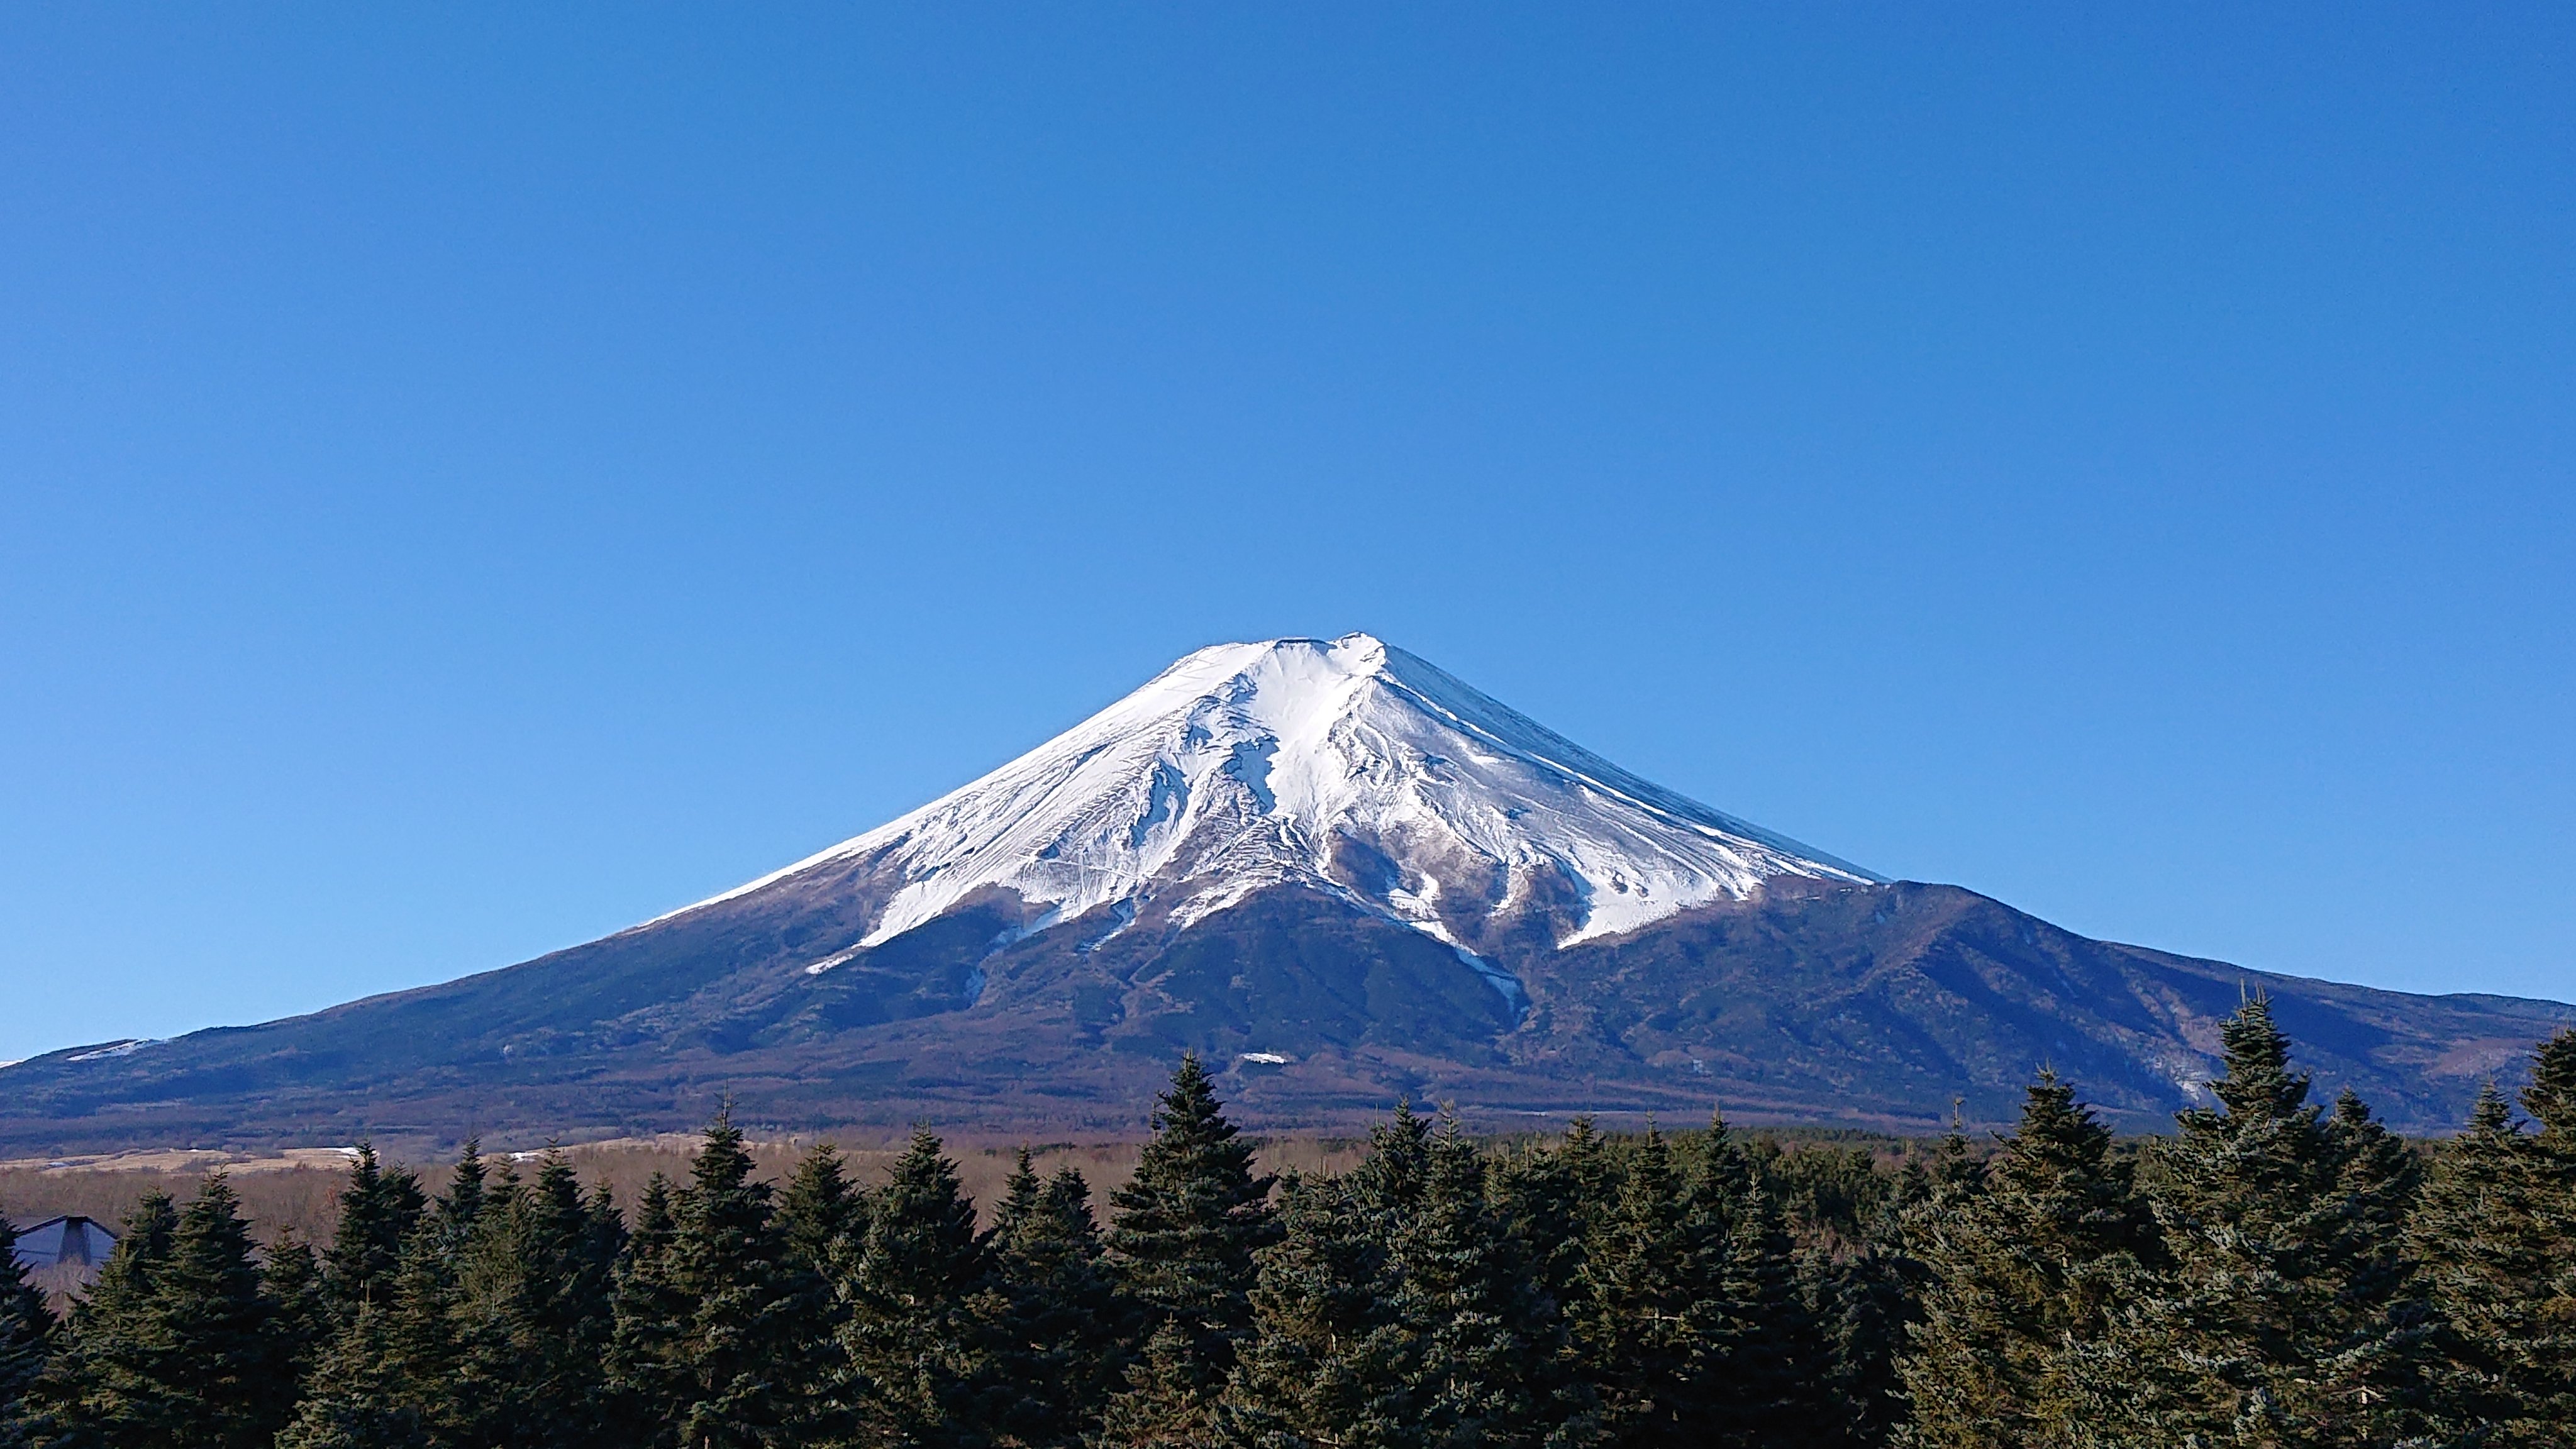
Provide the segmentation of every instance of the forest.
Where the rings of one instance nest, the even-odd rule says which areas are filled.
[[[1494,1144],[1399,1105],[1348,1172],[1266,1176],[1194,1058],[1173,1075],[1133,1178],[1098,1204],[1080,1171],[1019,1169],[983,1215],[930,1131],[871,1184],[825,1146],[776,1184],[757,1178],[742,1132],[719,1115],[679,1181],[657,1177],[629,1204],[588,1188],[560,1151],[519,1168],[468,1153],[437,1182],[359,1154],[328,1242],[257,1242],[220,1174],[184,1203],[147,1193],[91,1289],[61,1318],[0,1250],[0,1445],[12,1449],[727,1449],[854,1446],[1506,1446],[2563,1446],[2576,1419],[2576,1029],[2536,1046],[2520,1108],[2491,1084],[2456,1138],[2410,1144],[2350,1095],[2318,1102],[2261,997],[2228,1020],[2215,1101],[2154,1138],[2116,1139],[2067,1083],[2041,1072],[2013,1131],[1886,1159],[1706,1128],[1610,1135],[1582,1122],[1547,1142]]]

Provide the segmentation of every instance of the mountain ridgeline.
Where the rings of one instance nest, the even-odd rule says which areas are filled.
[[[1662,789],[1599,758],[1401,650],[1355,635],[1202,649],[1066,734],[932,804],[744,887],[612,936],[505,969],[259,1026],[69,1049],[6,1069],[0,1145],[47,1151],[144,1144],[609,1134],[686,1127],[728,1095],[742,1119],[792,1128],[931,1120],[1003,1130],[1122,1130],[1176,1052],[1194,1049],[1220,1069],[1241,1114],[1265,1128],[1363,1123],[1399,1097],[1445,1102],[1484,1125],[1597,1113],[1730,1114],[1919,1130],[1951,1114],[2006,1121],[2039,1065],[2083,1079],[2107,1118],[2143,1128],[2207,1097],[2223,1022],[2252,990],[2265,994],[2323,1082],[2360,1091],[2400,1127],[2454,1128],[2482,1085],[2576,1013],[2561,1004],[2481,996],[2424,997],[2290,977],[2082,938],[1959,887],[1899,882]]]

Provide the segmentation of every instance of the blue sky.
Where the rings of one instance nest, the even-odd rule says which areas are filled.
[[[500,965],[606,932],[758,874],[963,783],[1209,641],[1369,629],[1651,777],[1892,875],[1962,883],[2091,934],[2374,985],[2576,997],[2576,82],[2576,19],[2564,7],[1063,7],[15,8],[0,16],[0,972],[0,1055],[267,1017]]]

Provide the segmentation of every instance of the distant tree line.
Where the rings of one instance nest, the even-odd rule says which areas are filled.
[[[1494,1151],[1400,1106],[1362,1165],[1341,1176],[1262,1177],[1195,1059],[1177,1072],[1133,1179],[1111,1196],[1105,1229],[1078,1171],[1040,1178],[1024,1153],[985,1229],[936,1137],[921,1131],[882,1184],[861,1190],[829,1147],[814,1151],[779,1188],[757,1181],[740,1131],[720,1116],[681,1183],[656,1178],[626,1213],[550,1152],[527,1178],[469,1152],[438,1192],[361,1150],[330,1243],[255,1246],[220,1175],[184,1206],[145,1196],[92,1289],[61,1323],[0,1253],[0,1446],[52,1449],[744,1449],[748,1446],[1350,1446],[2188,1446],[2567,1445],[2576,1422],[2576,1030],[2538,1048],[2522,1124],[2492,1087],[2457,1140],[2420,1152],[2378,1125],[2356,1097],[2316,1105],[2259,998],[2228,1022],[2216,1108],[2183,1112],[2172,1136],[2118,1144],[2065,1084],[2042,1073],[2015,1131],[1981,1155],[1960,1135],[1891,1167],[1862,1150],[1796,1149],[1709,1130],[1611,1138],[1582,1123],[1551,1145]]]

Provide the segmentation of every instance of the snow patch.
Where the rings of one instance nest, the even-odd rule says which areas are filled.
[[[149,1046],[160,1044],[164,1039],[130,1039],[113,1045],[72,1056],[66,1059],[67,1062],[78,1063],[129,1056]]]

